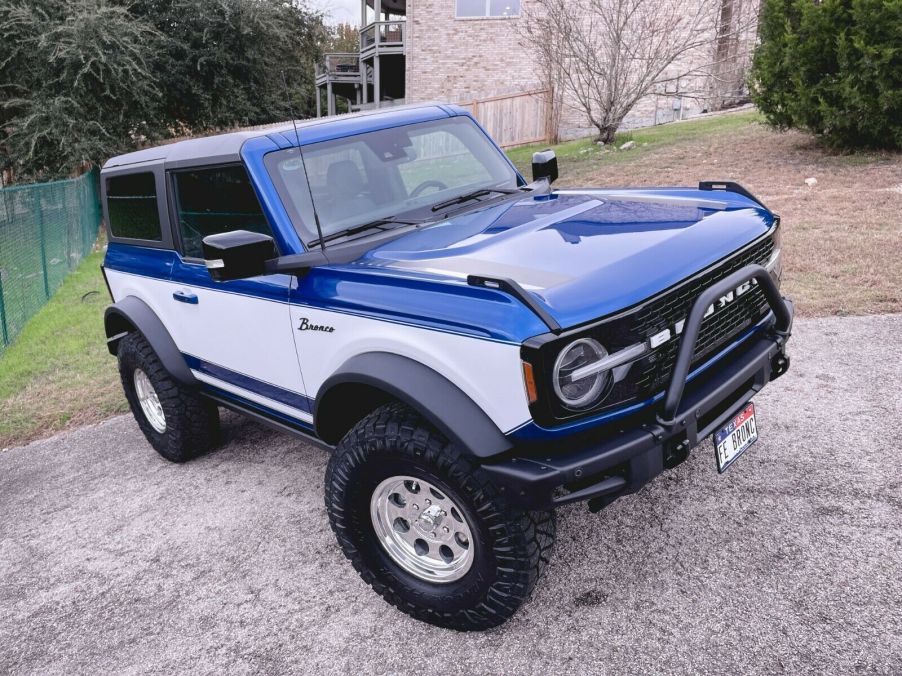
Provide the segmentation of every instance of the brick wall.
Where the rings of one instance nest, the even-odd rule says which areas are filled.
[[[410,102],[433,100],[460,102],[496,95],[530,90],[542,86],[534,62],[520,43],[515,25],[524,19],[515,18],[455,19],[455,0],[408,0],[407,21],[408,38],[406,68],[406,99]]]
[[[497,95],[545,88],[541,74],[528,46],[519,35],[519,26],[524,18],[455,19],[455,0],[407,0],[406,101],[411,102],[434,100],[461,103]],[[715,108],[724,101],[720,91],[714,92],[716,83],[705,76],[694,76],[660,86],[656,92],[642,99],[624,120],[623,128],[632,128],[670,121]],[[565,102],[561,123],[561,135],[564,139],[590,135],[596,131],[572,100]],[[744,56],[754,42],[755,32],[752,26],[730,45],[729,57],[737,63],[726,68],[732,73],[741,73],[727,85],[732,93],[742,86],[741,68],[746,65]],[[710,64],[715,58],[716,45],[712,18],[711,31],[711,46],[685,55],[668,70],[676,73]],[[734,0],[737,16],[745,17],[755,11],[760,0]],[[525,10],[531,0],[520,0]]]

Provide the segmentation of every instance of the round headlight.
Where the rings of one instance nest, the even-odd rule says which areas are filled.
[[[573,409],[584,409],[596,403],[604,395],[611,377],[610,371],[599,372],[574,379],[573,372],[599,361],[608,355],[607,350],[596,340],[589,338],[582,338],[571,343],[561,351],[554,365],[553,374],[553,385],[555,393],[566,407]]]

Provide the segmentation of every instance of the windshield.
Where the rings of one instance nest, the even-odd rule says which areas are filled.
[[[265,159],[267,169],[305,245],[319,238],[313,214],[315,208],[324,240],[356,227],[386,219],[421,219],[438,217],[431,207],[478,190],[508,190],[517,188],[517,175],[505,158],[469,118],[456,117],[366,133],[340,139],[303,146],[300,156],[297,148],[269,153]]]

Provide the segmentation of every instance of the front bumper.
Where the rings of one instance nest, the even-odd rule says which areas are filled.
[[[654,412],[609,425],[571,440],[560,449],[522,448],[514,456],[498,462],[486,464],[482,467],[499,486],[512,506],[528,510],[549,509],[573,502],[588,501],[590,509],[597,510],[621,496],[638,490],[663,471],[685,460],[690,450],[724,424],[767,383],[785,373],[790,363],[785,348],[791,332],[793,313],[792,301],[782,298],[769,274],[761,266],[749,265],[706,290],[695,303],[686,322],[674,371],[661,405]],[[772,312],[770,320],[740,346],[690,383],[686,382],[699,328],[712,298],[751,279],[756,280],[765,293]]]

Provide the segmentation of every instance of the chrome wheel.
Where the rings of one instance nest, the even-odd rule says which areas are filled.
[[[438,583],[451,582],[464,576],[473,563],[473,540],[470,528],[458,506],[440,490],[428,482],[409,476],[393,476],[381,482],[371,496],[371,519],[376,534],[382,546],[392,559],[406,571],[421,579]]]
[[[156,432],[163,434],[166,430],[166,419],[158,396],[146,373],[142,369],[138,368],[134,370],[134,382],[137,398],[143,413],[145,417]]]

